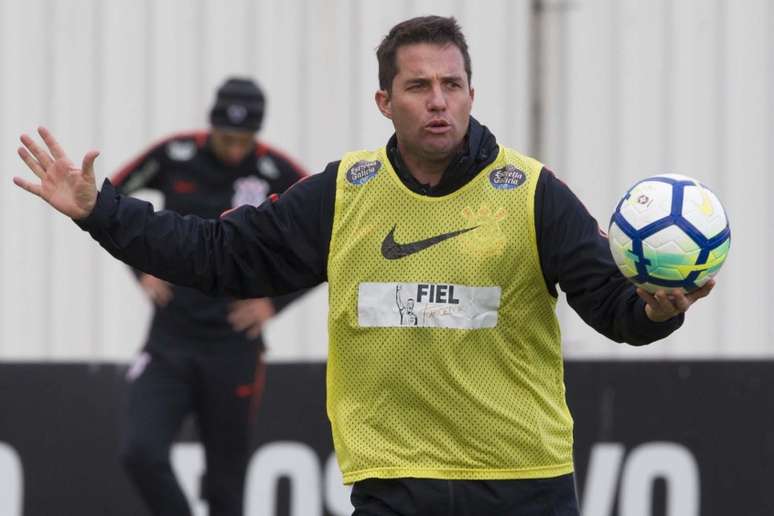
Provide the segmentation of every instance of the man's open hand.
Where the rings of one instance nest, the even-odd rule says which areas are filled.
[[[646,303],[645,309],[647,317],[655,322],[662,322],[687,311],[693,303],[702,298],[707,296],[715,286],[715,281],[711,279],[701,287],[689,293],[685,293],[680,289],[674,289],[670,291],[660,290],[653,295],[641,288],[637,288],[637,293]]]
[[[81,170],[75,166],[50,132],[41,126],[38,132],[49,150],[47,151],[38,146],[32,138],[26,134],[21,136],[23,147],[19,147],[18,154],[32,172],[39,178],[40,182],[36,183],[17,177],[12,178],[15,184],[31,193],[40,197],[57,210],[74,219],[82,219],[90,214],[96,202],[97,192],[93,167],[94,161],[100,152],[94,150],[90,151],[84,156]]]

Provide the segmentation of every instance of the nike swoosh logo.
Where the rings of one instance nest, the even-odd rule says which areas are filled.
[[[394,238],[394,234],[396,226],[393,227],[382,242],[381,251],[383,257],[389,260],[399,259],[416,253],[442,242],[477,228],[478,226],[442,234],[418,241],[402,244],[396,242]]]

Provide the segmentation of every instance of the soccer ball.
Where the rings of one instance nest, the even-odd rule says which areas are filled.
[[[627,191],[613,213],[608,233],[610,249],[615,262],[623,275],[640,287],[652,293],[660,289],[682,288],[686,293],[700,287],[718,272],[727,257],[730,246],[730,228],[726,214],[718,198],[706,187],[690,177],[674,174],[666,174],[650,177],[640,181]]]

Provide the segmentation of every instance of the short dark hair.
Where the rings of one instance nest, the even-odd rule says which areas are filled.
[[[453,44],[459,49],[463,56],[465,69],[469,85],[472,77],[471,61],[466,40],[459,25],[454,17],[428,16],[410,18],[394,26],[384,38],[377,49],[376,53],[379,66],[379,89],[390,91],[394,77],[398,74],[396,59],[397,51],[401,46],[422,43],[427,43],[440,45]]]

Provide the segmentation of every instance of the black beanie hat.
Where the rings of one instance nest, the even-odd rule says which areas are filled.
[[[230,78],[218,88],[215,102],[210,112],[210,122],[213,127],[226,128],[249,131],[258,131],[261,127],[264,111],[264,95],[256,83],[250,79],[242,78]]]

